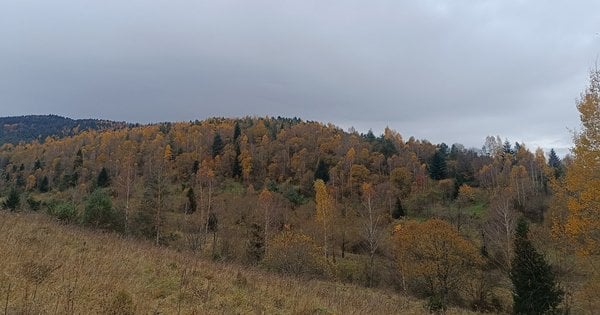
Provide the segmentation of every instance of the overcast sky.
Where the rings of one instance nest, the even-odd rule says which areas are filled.
[[[486,135],[496,135],[535,146],[563,148],[571,147],[570,130],[579,126],[575,104],[600,53],[600,1],[424,0],[405,1],[303,0],[294,1],[226,0],[201,1],[197,0],[1,0],[0,5],[0,116],[52,113],[77,118],[100,118],[138,122],[193,120],[214,116],[237,117],[247,115],[293,116],[337,124],[345,129],[353,125],[359,130],[381,132],[386,125],[406,137],[426,138],[433,142],[460,143],[480,148]]]

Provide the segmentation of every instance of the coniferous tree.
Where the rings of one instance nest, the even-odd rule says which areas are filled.
[[[435,180],[439,180],[443,179],[447,177],[447,168],[446,157],[445,153],[441,150],[437,150],[433,156],[429,165],[429,171],[431,178]]]
[[[211,147],[212,158],[213,157],[214,159],[217,155],[221,155],[224,147],[224,144],[222,139],[219,133],[215,133],[215,135],[213,139],[213,143]]]
[[[49,191],[49,181],[47,176],[44,176],[40,182],[38,188],[40,192],[45,193]]]
[[[326,184],[329,180],[329,170],[327,164],[321,159],[319,159],[318,165],[314,175],[314,179],[316,180],[320,179],[324,181]]]
[[[108,187],[110,183],[110,179],[108,173],[108,172],[105,167],[103,167],[100,172],[97,179],[97,186],[101,188]]]
[[[234,126],[234,130],[233,139],[235,143],[239,138],[241,135],[241,130],[238,122],[236,122]]]
[[[193,213],[197,210],[197,206],[195,194],[193,188],[189,188],[187,193],[186,195],[188,199],[187,210],[186,208],[186,213]]]
[[[241,152],[240,148],[239,143],[236,142],[234,145],[235,147],[235,157],[232,166],[232,174],[234,178],[241,178],[242,176],[242,168],[240,160],[240,156]]]
[[[405,216],[405,212],[401,202],[400,198],[396,198],[396,203],[393,210],[392,211],[392,217],[395,219],[399,219]]]
[[[73,164],[73,169],[75,170],[83,166],[83,154],[81,149],[79,149],[76,154],[76,157]]]
[[[16,211],[20,204],[20,198],[19,193],[17,189],[13,187],[10,191],[8,196],[7,198],[3,203],[3,207],[7,208],[12,211]]]
[[[528,226],[526,221],[521,219],[517,225],[514,246],[515,250],[515,254],[512,262],[510,275],[513,286],[513,312],[516,314],[546,314],[555,311],[562,300],[563,292],[557,285],[555,281],[555,276],[550,266],[541,254],[537,252],[530,240],[528,238]]]
[[[554,149],[551,149],[548,160],[548,165],[554,169],[554,173],[555,177],[559,177],[562,173],[562,164],[560,159],[557,155]]]

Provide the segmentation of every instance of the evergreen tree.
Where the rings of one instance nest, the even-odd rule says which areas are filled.
[[[563,292],[557,285],[555,281],[555,277],[550,265],[546,262],[543,256],[537,252],[530,240],[528,238],[528,225],[522,218],[518,224],[516,229],[515,246],[515,255],[512,263],[510,276],[513,286],[513,312],[516,314],[547,314],[555,311],[562,300]]]
[[[234,124],[234,128],[233,141],[236,142],[238,140],[241,135],[241,130],[238,122],[236,120],[235,126]]]
[[[392,217],[395,219],[399,219],[405,216],[405,212],[401,202],[400,198],[396,198],[396,203],[394,208],[392,211]]]
[[[36,171],[34,170],[42,169],[42,164],[40,160],[38,159],[37,158],[34,164],[33,170]]]
[[[187,210],[186,208],[186,213],[193,213],[197,210],[197,206],[195,194],[193,188],[190,187],[186,195],[188,199]]]
[[[212,156],[214,159],[217,155],[221,155],[224,147],[224,144],[222,139],[219,133],[215,133],[215,135],[213,139],[213,143],[211,149]]]
[[[445,153],[440,150],[436,150],[436,151],[431,160],[429,165],[429,169],[430,177],[435,180],[439,180],[443,179],[447,177],[447,168],[446,157]]]
[[[195,160],[193,164],[192,170],[192,174],[196,175],[200,167],[200,162],[197,160]]]
[[[327,164],[321,159],[319,159],[318,165],[314,175],[314,180],[320,179],[324,181],[326,184],[329,180],[329,170]]]
[[[7,198],[3,203],[3,207],[8,209],[12,211],[16,211],[20,204],[20,198],[19,193],[16,188],[13,187],[10,191],[8,196]]]
[[[235,157],[232,164],[232,174],[234,178],[241,178],[242,176],[242,168],[239,156],[240,156],[241,152],[240,148],[239,143],[235,143]]]
[[[98,228],[106,228],[117,229],[120,225],[120,224],[117,212],[113,208],[112,201],[107,193],[100,189],[96,189],[87,199],[83,215],[83,223]]]
[[[108,172],[105,167],[103,167],[100,172],[97,178],[97,186],[101,188],[108,187],[110,183],[110,180]]]
[[[562,164],[560,159],[557,155],[554,149],[551,149],[550,153],[549,154],[548,165],[554,169],[554,173],[555,177],[559,177],[562,173]]]
[[[83,156],[82,151],[83,150],[79,149],[76,154],[76,157],[73,164],[73,169],[75,170],[83,166]]]
[[[38,186],[38,190],[43,193],[45,193],[49,191],[49,181],[47,176],[44,176],[40,182]]]

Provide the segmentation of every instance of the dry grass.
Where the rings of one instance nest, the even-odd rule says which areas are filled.
[[[135,240],[123,239],[117,235],[86,230],[78,227],[61,225],[43,215],[0,213],[0,308],[0,313],[17,314],[247,314],[424,314],[423,301],[400,296],[396,293],[316,280],[304,280],[281,276],[237,265],[217,264],[196,258],[190,253],[181,253]],[[464,310],[452,310],[451,313],[464,314]]]

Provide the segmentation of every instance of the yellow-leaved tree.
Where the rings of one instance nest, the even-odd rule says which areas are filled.
[[[321,225],[323,231],[324,243],[324,253],[326,259],[328,254],[327,250],[328,237],[332,222],[333,216],[333,201],[331,197],[323,180],[318,179],[314,182],[316,209],[316,218],[317,222]]]
[[[582,125],[582,129],[574,136],[574,146],[571,151],[573,155],[572,162],[567,165],[565,177],[557,179],[552,178],[552,187],[554,194],[552,205],[553,214],[552,233],[558,247],[567,252],[573,251],[582,258],[583,265],[578,265],[578,269],[587,273],[588,281],[580,287],[575,289],[574,297],[575,301],[574,306],[589,310],[597,310],[600,306],[600,265],[598,257],[600,253],[600,70],[594,70],[590,76],[590,84],[582,95],[577,105]],[[566,260],[565,265],[573,263]]]
[[[482,260],[476,247],[470,242],[462,237],[452,225],[440,219],[431,219],[424,222],[409,220],[397,225],[394,230],[397,263],[405,289],[410,284],[420,287],[434,302],[444,309],[448,304],[450,297],[454,295],[465,285],[482,264]]]
[[[557,190],[557,201],[562,201],[566,209],[561,218],[555,218],[553,230],[556,236],[566,237],[572,247],[576,248],[578,254],[585,256],[596,255],[600,254],[600,70],[595,70],[590,77],[590,84],[582,96],[577,106],[583,129],[574,136],[573,161],[568,167],[563,185],[554,185]]]

